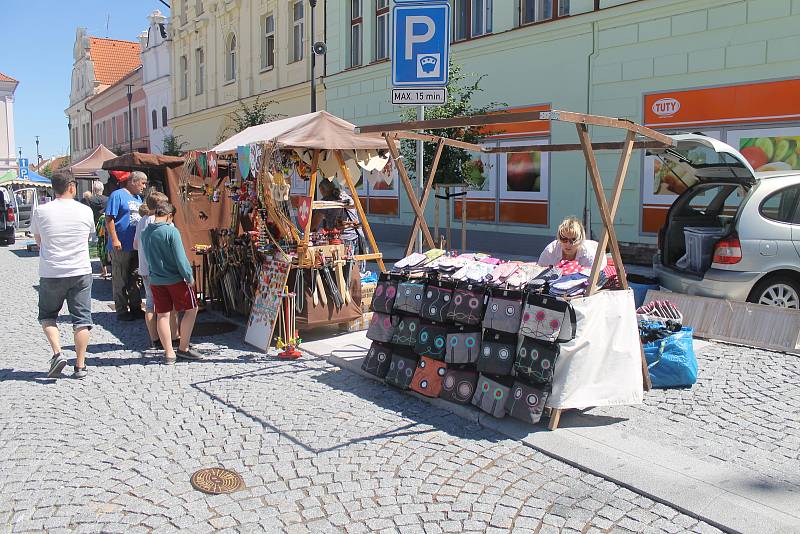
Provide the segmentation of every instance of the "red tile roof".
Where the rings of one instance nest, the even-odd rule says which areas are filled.
[[[93,63],[96,79],[102,84],[111,85],[141,65],[141,48],[138,42],[90,37],[90,57]]]
[[[14,82],[18,82],[18,80],[16,80],[10,77],[1,72],[0,73],[0,81],[7,81]]]

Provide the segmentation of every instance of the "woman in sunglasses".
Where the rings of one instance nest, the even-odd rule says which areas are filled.
[[[593,264],[598,245],[597,241],[587,240],[584,226],[576,217],[568,217],[562,221],[558,228],[557,239],[550,243],[541,254],[538,263],[542,266],[550,266],[557,265],[563,260],[577,260],[580,265],[587,268],[591,268]],[[602,254],[600,268],[604,268],[606,264],[606,257]]]

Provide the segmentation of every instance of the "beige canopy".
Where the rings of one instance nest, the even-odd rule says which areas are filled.
[[[91,154],[82,160],[70,166],[65,170],[72,173],[76,177],[93,177],[98,169],[103,169],[103,162],[118,157],[101,143]]]
[[[248,128],[224,141],[212,149],[218,153],[230,153],[236,151],[238,146],[264,142],[276,141],[281,148],[301,148],[325,150],[353,150],[358,149],[369,150],[386,149],[386,140],[380,134],[355,134],[355,125],[324,111],[317,112],[275,121]]]

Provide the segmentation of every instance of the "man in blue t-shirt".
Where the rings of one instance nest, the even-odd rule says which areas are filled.
[[[136,226],[140,218],[139,207],[142,203],[142,194],[147,185],[147,176],[142,172],[136,171],[131,173],[122,186],[111,194],[106,207],[107,245],[112,261],[112,285],[117,319],[124,321],[131,321],[144,316],[141,306],[141,295],[133,274],[138,265],[138,256],[133,247]]]

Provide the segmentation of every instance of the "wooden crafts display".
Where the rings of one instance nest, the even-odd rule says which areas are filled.
[[[264,262],[258,275],[256,292],[251,309],[245,338],[245,342],[264,351],[270,346],[274,327],[282,302],[282,295],[287,283],[291,264],[289,259],[280,258],[276,256]]]

